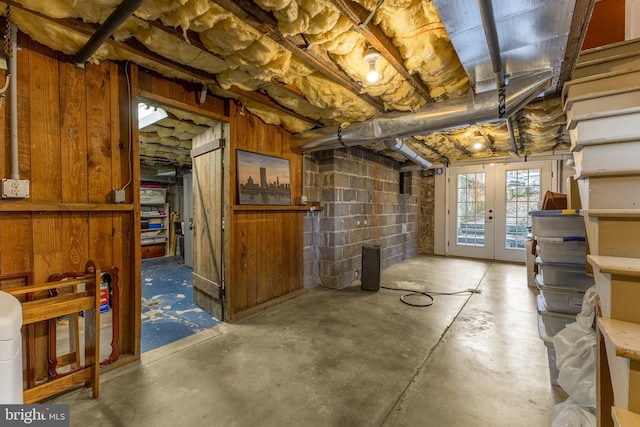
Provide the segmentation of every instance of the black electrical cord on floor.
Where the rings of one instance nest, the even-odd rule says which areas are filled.
[[[396,288],[381,286],[381,288],[391,290],[403,291],[408,293],[400,297],[401,302],[410,306],[417,307],[428,307],[434,304],[434,299],[432,295],[436,295],[445,296],[455,295],[467,293],[473,294],[474,293],[481,293],[481,289],[470,288],[464,291],[448,292],[419,291],[400,288]],[[423,303],[413,303],[406,300],[406,298],[415,297],[418,296],[423,296],[427,298],[429,302]]]

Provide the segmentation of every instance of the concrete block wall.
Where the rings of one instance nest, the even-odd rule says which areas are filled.
[[[381,245],[382,269],[390,266],[419,253],[419,224],[420,172],[404,174],[405,194],[400,194],[400,164],[393,160],[359,148],[344,149],[315,153],[307,158],[305,173],[305,190],[311,194],[317,190],[322,211],[308,213],[305,217],[305,287],[320,285],[335,288],[347,287],[360,276],[362,245],[367,244]],[[317,178],[318,188],[308,184]]]

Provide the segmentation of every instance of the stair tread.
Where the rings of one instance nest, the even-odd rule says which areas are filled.
[[[640,361],[640,324],[607,318],[599,317],[597,323],[600,330],[605,336],[609,337],[614,344],[617,356],[624,357],[636,361]]]
[[[614,420],[615,425],[620,427],[635,426],[640,425],[640,414],[621,408],[613,406],[612,409],[612,416]]]
[[[623,54],[626,52],[637,52],[636,48],[639,42],[639,39],[631,39],[591,48],[581,51],[576,66],[578,66],[583,63],[591,61],[595,59],[604,59],[614,57],[618,55]]]
[[[597,217],[610,217],[631,218],[640,217],[640,209],[581,209],[580,212],[582,216]]]
[[[592,265],[597,266],[602,273],[617,274],[621,274],[635,276],[640,276],[640,258],[619,257],[615,256],[596,255],[588,254],[587,259]]]

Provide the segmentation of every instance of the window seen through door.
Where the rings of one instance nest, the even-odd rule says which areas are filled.
[[[466,173],[458,174],[457,193],[457,244],[463,246],[468,246],[485,247],[485,213],[486,191],[486,179],[484,171],[477,173]]]
[[[531,221],[528,212],[539,208],[541,191],[540,182],[541,169],[538,168],[534,169],[528,169],[506,170],[506,230],[505,249],[524,250],[527,238],[531,225]]]

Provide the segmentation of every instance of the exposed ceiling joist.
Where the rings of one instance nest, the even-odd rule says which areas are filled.
[[[377,50],[398,73],[404,77],[411,86],[429,103],[434,102],[434,100],[431,96],[428,88],[418,77],[409,73],[404,64],[404,60],[399,50],[377,25],[367,21],[366,25],[360,25],[366,22],[370,14],[370,12],[359,4],[349,0],[331,0],[335,7],[343,14],[347,17],[357,26],[357,30],[363,35],[369,44]]]
[[[446,164],[450,164],[450,160],[449,158],[434,147],[426,144],[421,143],[420,141],[415,139],[415,137],[411,137],[410,140],[414,142],[414,144],[418,145],[422,148],[435,154],[439,160]]]
[[[220,88],[219,84],[212,75],[205,71],[193,68],[179,63],[155,53],[150,50],[140,42],[134,39],[130,39],[125,42],[121,42],[117,41],[112,38],[107,38],[105,42],[117,48],[169,68],[188,77]],[[5,3],[24,11],[84,35],[90,37],[97,31],[96,25],[72,19],[64,18],[53,18],[36,11],[27,8],[18,3],[13,0],[6,0]],[[246,91],[233,86],[227,90],[235,94],[257,102],[291,116],[317,126],[323,126],[323,124],[282,106],[266,95],[256,92]]]
[[[521,109],[515,116],[515,119],[517,126],[519,145],[519,150],[520,152],[524,152],[525,144],[525,137],[526,135],[524,131],[524,127],[522,117],[523,119],[523,113]]]
[[[273,99],[268,96],[257,91],[247,91],[234,86],[228,89],[228,90],[236,94],[260,103],[266,106],[283,111],[287,111],[289,114],[306,122],[311,123],[317,126],[323,126],[323,124],[317,121],[311,119],[307,117],[303,116],[277,104]]]
[[[445,134],[444,136],[451,145],[465,154],[469,156],[471,156],[473,153],[469,150],[463,145],[461,144],[451,136]]]
[[[385,111],[384,103],[377,98],[363,93],[362,85],[354,81],[341,70],[331,61],[323,59],[303,47],[299,46],[297,41],[292,37],[286,37],[278,30],[277,22],[272,15],[258,8],[251,2],[243,0],[211,0],[215,3],[232,13],[237,17],[260,32],[266,35],[296,56],[303,64],[315,70],[334,82],[344,87],[380,111]]]
[[[586,34],[588,25],[597,0],[576,0],[571,25],[571,30],[568,37],[567,47],[560,72],[556,93],[560,93],[565,82],[568,81],[573,73]]]
[[[491,152],[495,153],[496,151],[495,147],[494,142],[491,136],[487,134],[487,133],[483,127],[479,125],[476,125],[475,127],[483,138],[485,142],[486,147],[490,149],[492,151]]]
[[[270,82],[270,84],[281,88],[287,91],[288,93],[301,99],[306,99],[306,98],[303,92],[298,89],[295,85],[289,84],[284,83],[279,81],[274,78],[272,78]]]
[[[148,24],[161,31],[167,34],[182,40],[186,40],[189,44],[218,58],[219,59],[224,60],[224,57],[208,50],[197,35],[196,33],[190,30],[184,32],[176,28],[168,27],[157,21],[149,21],[138,18],[137,19],[141,22]]]

